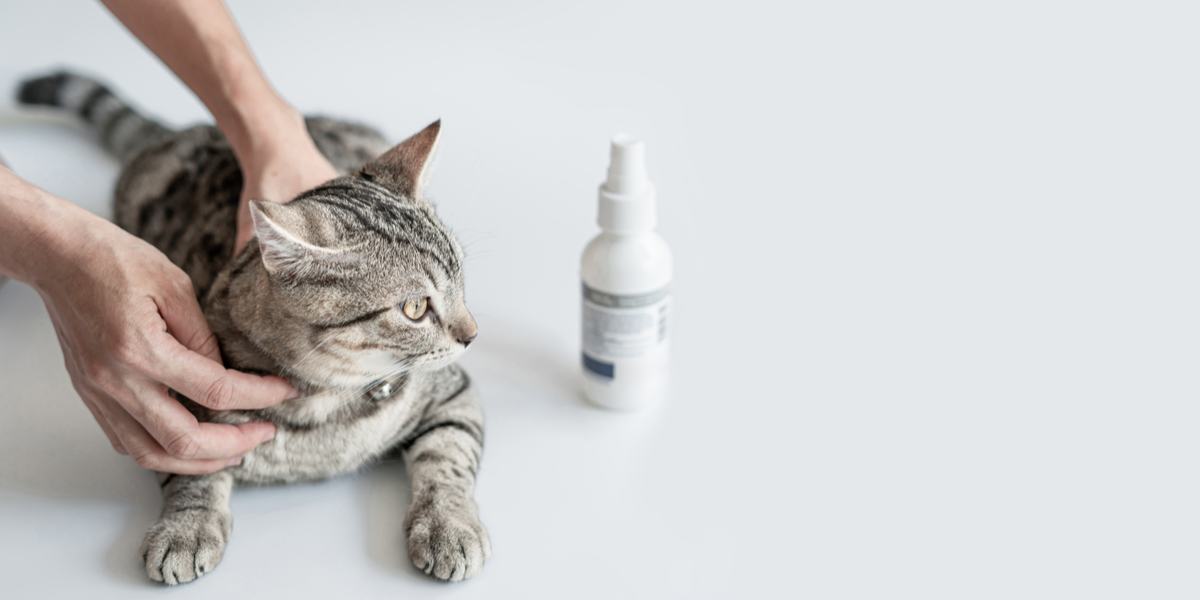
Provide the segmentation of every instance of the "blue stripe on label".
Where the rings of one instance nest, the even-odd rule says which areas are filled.
[[[586,354],[582,354],[582,362],[585,369],[599,376],[611,379],[614,377],[615,364],[611,363],[605,362],[592,358]]]

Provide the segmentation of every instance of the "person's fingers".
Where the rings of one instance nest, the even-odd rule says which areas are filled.
[[[127,398],[123,405],[166,453],[175,458],[190,460],[197,459],[231,459],[240,457],[262,443],[271,439],[275,433],[275,425],[265,422],[254,422],[237,425],[199,422],[180,402],[169,396],[166,391],[148,383],[133,388],[136,398]]]
[[[295,396],[297,392],[287,381],[279,377],[253,375],[225,368],[220,364],[187,349],[165,332],[157,343],[159,349],[155,372],[147,373],[151,378],[160,381],[195,402],[214,410],[257,409],[273,406]]]
[[[218,344],[195,298],[190,282],[185,279],[175,294],[168,294],[158,302],[157,309],[167,327],[166,335],[157,341],[160,348],[167,351],[157,353],[161,358],[156,366],[159,373],[151,372],[147,375],[168,385],[196,402],[217,410],[262,408],[276,404],[293,396],[296,390],[280,378],[254,376],[223,368]]]
[[[90,394],[81,393],[80,395],[84,404],[104,433],[114,450],[120,454],[128,454],[127,450],[115,432],[107,417],[103,413],[96,405],[105,401]]]
[[[215,336],[209,327],[189,281],[177,295],[167,299],[158,306],[160,315],[166,324],[169,333],[185,347],[216,362],[221,363],[220,349]]]
[[[155,471],[185,475],[196,475],[216,472],[240,462],[240,458],[225,460],[218,459],[196,460],[186,460],[171,456],[128,414],[116,408],[106,413],[115,433],[119,436],[130,455],[141,467]]]

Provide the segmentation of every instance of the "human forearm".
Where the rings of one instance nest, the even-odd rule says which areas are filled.
[[[112,226],[100,218],[25,181],[0,165],[0,273],[30,284],[36,287],[51,276],[48,266],[50,262],[62,263],[70,261],[53,261],[53,257],[66,254],[86,243],[89,225]],[[76,240],[74,244],[65,243],[72,239]]]
[[[259,167],[265,156],[277,151],[279,146],[307,138],[300,116],[268,83],[224,4],[215,0],[102,0],[112,13],[174,72],[199,98],[211,112],[219,127],[229,140],[243,167],[249,170]]]
[[[244,183],[240,199],[235,252],[240,251],[251,236],[252,230],[248,208],[248,199],[287,202],[300,193],[336,176],[336,171],[318,150],[309,135],[300,113],[283,100],[267,82],[223,3],[217,0],[103,0],[111,12],[193,90],[214,116],[221,131],[230,142],[244,175]]]
[[[0,166],[0,272],[31,284],[41,295],[56,330],[73,384],[116,450],[131,455],[143,466],[157,470],[186,473],[212,472],[240,460],[240,456],[274,434],[271,424],[253,423],[235,427],[197,422],[187,409],[165,394],[167,386],[215,409],[249,408],[272,405],[295,393],[284,381],[226,370],[221,366],[219,352],[197,303],[189,278],[153,247],[100,218],[22,180],[6,168]],[[229,398],[213,398],[213,390],[230,390]]]

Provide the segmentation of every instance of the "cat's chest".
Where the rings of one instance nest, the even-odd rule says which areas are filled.
[[[357,410],[370,410],[369,399],[358,397],[349,397],[343,393],[321,392],[292,400],[263,411],[274,420],[296,424],[304,427],[315,426],[335,420],[341,414]]]
[[[352,471],[376,459],[397,444],[415,429],[423,410],[410,390],[401,390],[395,396],[362,408],[355,416],[335,419],[313,426],[277,425],[276,438],[259,446],[246,457],[241,466],[231,470],[239,481],[258,483],[279,483],[323,478]],[[300,414],[314,415],[326,411],[341,412],[341,405],[337,398],[311,398],[293,408]]]

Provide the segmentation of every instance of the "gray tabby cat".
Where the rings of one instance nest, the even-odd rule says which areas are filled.
[[[256,237],[232,260],[237,203],[243,179],[229,144],[212,125],[175,131],[140,115],[97,82],[65,72],[24,81],[18,93],[20,103],[56,107],[73,112],[97,130],[104,145],[124,162],[115,193],[115,222],[154,245],[189,274],[227,366],[249,372],[282,374],[303,392],[301,397],[265,410],[212,412],[181,398],[200,419],[230,424],[265,419],[277,424],[277,437],[248,454],[241,465],[207,476],[170,475],[160,478],[165,507],[142,544],[148,577],[171,584],[188,582],[213,570],[220,561],[231,530],[230,495],[234,483],[268,484],[317,479],[349,472],[393,452],[403,455],[412,481],[412,502],[404,522],[410,557],[416,567],[442,580],[458,580],[476,575],[491,550],[472,495],[483,445],[482,411],[465,372],[453,363],[477,335],[476,324],[464,303],[462,249],[421,194],[421,183],[441,126],[437,121],[390,150],[379,132],[363,126],[325,118],[306,119],[315,144],[344,175],[298,196],[288,204],[256,202],[251,205]]]

